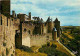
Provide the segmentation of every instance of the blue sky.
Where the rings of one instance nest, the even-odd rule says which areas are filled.
[[[15,10],[17,14],[20,13],[28,14],[30,11],[32,14],[32,16],[40,16],[38,17],[43,18],[44,21],[46,21],[49,15],[51,17],[53,21],[54,21],[56,17],[60,20],[58,21],[61,21],[61,26],[67,25],[80,26],[80,0],[11,0],[11,11],[14,10]]]

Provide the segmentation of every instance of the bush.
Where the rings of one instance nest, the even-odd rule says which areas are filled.
[[[47,46],[50,46],[50,43],[48,41]]]
[[[54,44],[52,44],[51,47],[55,48],[58,47]]]
[[[42,45],[42,47],[46,47],[48,45],[44,44],[46,45]]]
[[[56,50],[56,46],[57,45],[53,44],[50,46],[45,46],[39,49],[39,52],[48,54],[48,56],[68,56],[66,54]]]
[[[27,46],[21,46],[23,47],[19,48],[27,52],[33,52],[32,49]]]

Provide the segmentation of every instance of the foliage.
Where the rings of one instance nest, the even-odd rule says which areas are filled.
[[[80,29],[75,27],[76,28],[72,28],[71,31],[70,35],[74,38],[72,39],[68,39],[69,36],[64,36],[66,35],[62,34],[63,38],[60,39],[60,40],[64,45],[69,47],[69,49],[73,49],[70,51],[75,51],[76,52],[77,51],[79,53],[75,54],[78,56],[80,53]],[[66,41],[67,44],[65,44],[65,41]],[[68,30],[67,28],[66,32]],[[67,40],[65,40],[65,39],[66,39]]]
[[[48,56],[68,56],[66,54],[61,52],[57,50],[56,49],[57,46],[54,44],[53,43],[50,47],[48,42],[48,45],[44,45],[43,47],[39,49],[39,52],[48,54]]]
[[[15,56],[47,56],[47,54],[38,52],[36,53],[31,52],[31,53],[20,50],[21,49],[16,49],[15,52]]]
[[[52,48],[56,48],[57,46],[54,44],[51,45]]]
[[[42,45],[42,47],[46,47],[48,45],[44,44],[46,45]]]
[[[27,52],[33,52],[32,49],[27,46],[21,46],[23,47],[19,48]]]
[[[48,41],[47,46],[50,46],[50,43]]]
[[[80,35],[75,35],[74,37],[76,38],[72,40],[68,45],[73,51],[77,51],[79,55],[80,53]]]
[[[75,29],[74,28],[73,33],[80,33],[80,29]]]

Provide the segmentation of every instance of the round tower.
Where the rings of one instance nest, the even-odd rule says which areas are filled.
[[[12,13],[12,17],[15,18],[15,11],[13,9]]]
[[[31,20],[31,12],[29,12],[29,20]]]
[[[52,33],[52,39],[55,40],[57,39],[57,32],[56,28],[53,28]]]
[[[55,25],[54,26],[57,30],[57,36],[60,37],[60,21],[58,21],[57,17],[54,22]]]
[[[48,17],[47,24],[48,29],[48,33],[52,33],[53,25],[52,19],[49,18],[51,17]]]

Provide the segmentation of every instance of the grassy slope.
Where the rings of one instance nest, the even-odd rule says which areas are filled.
[[[40,52],[34,53],[30,53],[23,51],[19,50],[21,49],[16,49],[16,54],[15,52],[16,56],[47,56],[47,54],[41,53]]]
[[[56,49],[62,52],[67,54],[69,56],[76,56],[71,52],[65,47],[63,47],[65,46],[60,43],[56,41],[52,41],[51,43],[53,43],[58,46],[57,47]]]

